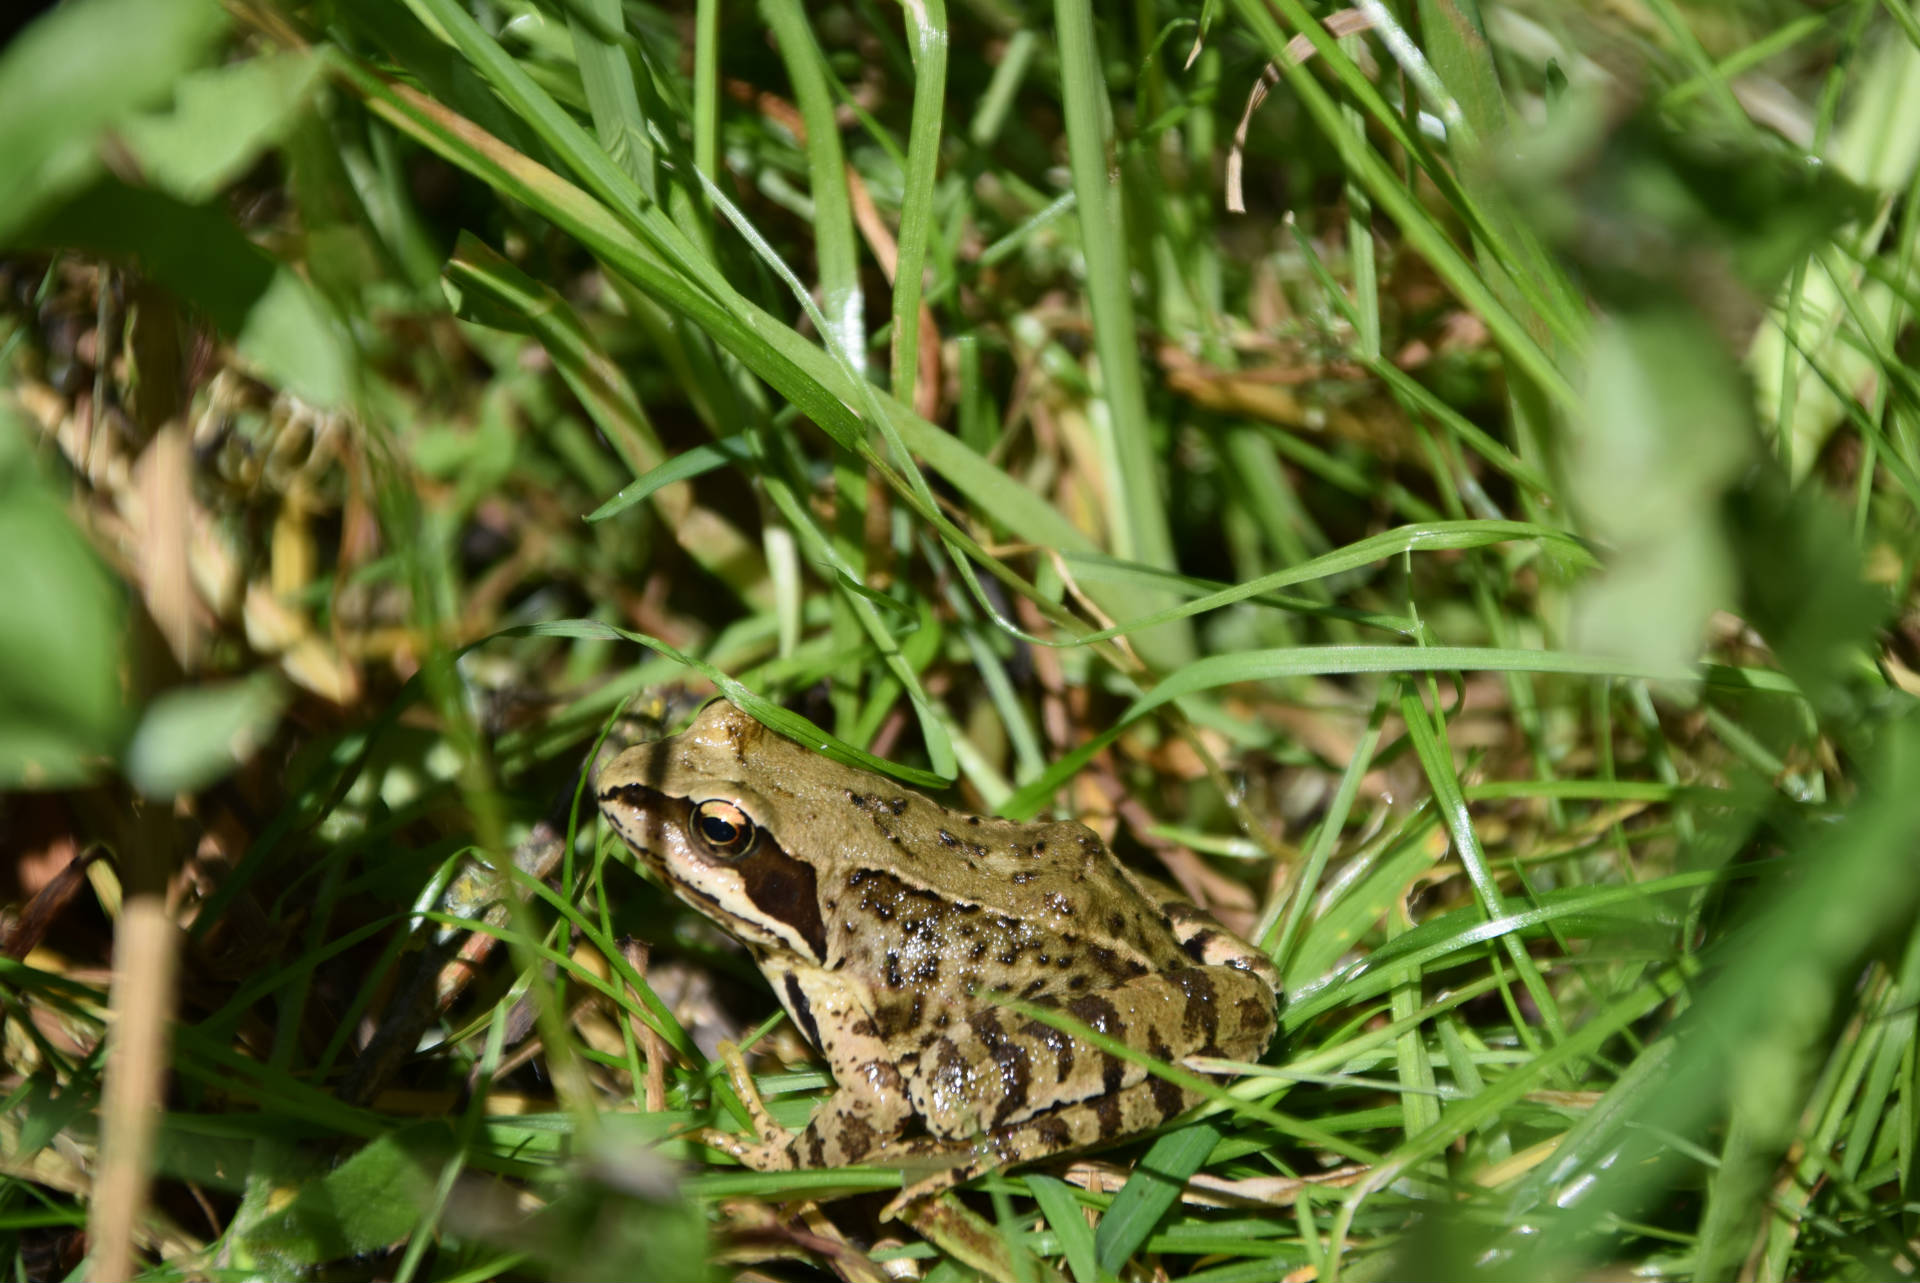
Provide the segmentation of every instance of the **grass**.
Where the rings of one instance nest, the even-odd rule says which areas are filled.
[[[0,49],[0,418],[0,762],[11,886],[0,970],[0,1233],[12,1277],[805,1277],[1317,1279],[1407,1277],[1881,1278],[1914,1270],[1920,696],[1920,397],[1906,360],[1920,160],[1920,30],[1899,6],[1397,6],[1332,16],[1291,1],[693,5],[72,0]],[[656,731],[713,688],[829,752],[1005,816],[1075,813],[1270,952],[1288,982],[1280,1035],[1259,1064],[1153,1066],[1209,1096],[1199,1114],[1115,1150],[988,1175],[938,1212],[878,1223],[897,1171],[743,1172],[683,1137],[692,1125],[746,1126],[713,1044],[740,1040],[775,1118],[797,1126],[831,1084],[738,949],[646,879],[571,802],[595,746]],[[479,938],[504,941],[363,1101],[351,1090],[365,1040],[423,964]]]

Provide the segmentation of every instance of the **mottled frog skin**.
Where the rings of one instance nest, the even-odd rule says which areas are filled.
[[[1018,823],[952,811],[881,776],[847,767],[771,732],[728,702],[710,703],[683,734],[625,750],[597,778],[598,805],[619,836],[681,899],[743,941],[799,1029],[828,1059],[838,1087],[799,1133],[774,1126],[736,1063],[761,1138],[709,1137],[758,1171],[873,1163],[933,1174],[907,1192],[914,1198],[988,1169],[1107,1142],[1166,1122],[1201,1098],[1118,1057],[995,1003],[1002,995],[1053,1010],[1169,1064],[1191,1055],[1256,1060],[1274,1034],[1280,979],[1268,959],[1178,895],[1121,865],[1092,831],[1077,822]]]

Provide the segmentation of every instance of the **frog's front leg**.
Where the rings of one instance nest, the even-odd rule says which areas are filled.
[[[859,1164],[878,1146],[898,1136],[912,1114],[912,1104],[893,1051],[873,1033],[869,997],[828,972],[796,969],[782,977],[776,987],[798,1026],[826,1053],[838,1088],[818,1106],[805,1128],[795,1131],[778,1125],[768,1111],[737,1047],[722,1043],[720,1050],[731,1084],[745,1105],[759,1138],[755,1139],[709,1130],[700,1139],[757,1171],[777,1171]],[[831,1039],[820,1036],[823,1028],[835,1031]]]
[[[798,1165],[790,1157],[790,1146],[795,1134],[774,1120],[746,1064],[740,1048],[732,1041],[722,1041],[716,1049],[731,1086],[747,1111],[754,1133],[752,1138],[705,1126],[692,1133],[692,1138],[707,1146],[724,1152],[754,1171],[773,1171],[790,1170]]]
[[[772,1118],[738,1047],[724,1042],[718,1049],[732,1086],[746,1108],[757,1135],[752,1138],[707,1127],[694,1134],[699,1142],[726,1153],[754,1171],[784,1171],[859,1164],[899,1133],[910,1109],[903,1082],[892,1066],[874,1061],[842,1079],[839,1088],[816,1108],[806,1127],[797,1131],[784,1127]]]

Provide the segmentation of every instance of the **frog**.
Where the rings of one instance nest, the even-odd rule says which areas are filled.
[[[724,698],[707,704],[680,734],[624,749],[596,776],[597,807],[614,833],[675,896],[743,944],[798,1030],[827,1062],[837,1086],[799,1130],[772,1120],[736,1048],[722,1049],[729,1075],[758,1135],[704,1131],[698,1138],[758,1172],[879,1164],[902,1171],[903,1189],[886,1214],[988,1171],[1096,1147],[1163,1125],[1200,1102],[1202,1094],[1070,1031],[1077,1025],[1169,1066],[1199,1056],[1253,1062],[1275,1033],[1283,983],[1272,961],[1193,903],[1117,859],[1094,831],[1075,820],[1024,822],[967,813],[778,734]],[[1065,1017],[1058,1028],[1036,1013]]]

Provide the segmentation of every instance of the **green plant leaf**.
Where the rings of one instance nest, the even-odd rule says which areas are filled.
[[[162,694],[149,704],[124,754],[124,768],[130,782],[146,796],[158,800],[196,791],[220,778],[253,755],[270,735],[289,695],[277,675],[269,672],[233,682],[181,688]]]
[[[451,1139],[444,1122],[427,1122],[374,1139],[330,1172],[304,1184],[284,1208],[250,1225],[243,1239],[248,1250],[277,1261],[316,1265],[385,1247],[404,1238],[421,1218]]]
[[[259,57],[181,77],[171,111],[138,115],[122,123],[117,132],[138,160],[146,181],[191,204],[206,201],[251,164],[265,148],[277,143],[307,106],[322,73],[322,60],[307,52],[285,52]]]
[[[20,243],[46,249],[73,248],[105,256],[132,258],[176,296],[204,312],[262,372],[321,407],[342,407],[348,402],[352,382],[350,353],[334,318],[309,283],[251,243],[220,209],[184,203],[161,193],[103,179],[74,196],[21,234]]]
[[[122,593],[41,476],[21,421],[0,401],[0,546],[7,550],[0,563],[0,669],[0,781],[11,787],[53,787],[86,779],[123,734],[125,711],[119,670],[125,606]]]
[[[227,24],[221,7],[201,0],[80,0],[52,8],[8,44],[0,58],[0,170],[8,179],[0,188],[0,243],[11,239],[29,220],[89,182],[100,170],[97,142],[101,130],[168,96],[182,77],[209,55]]]

